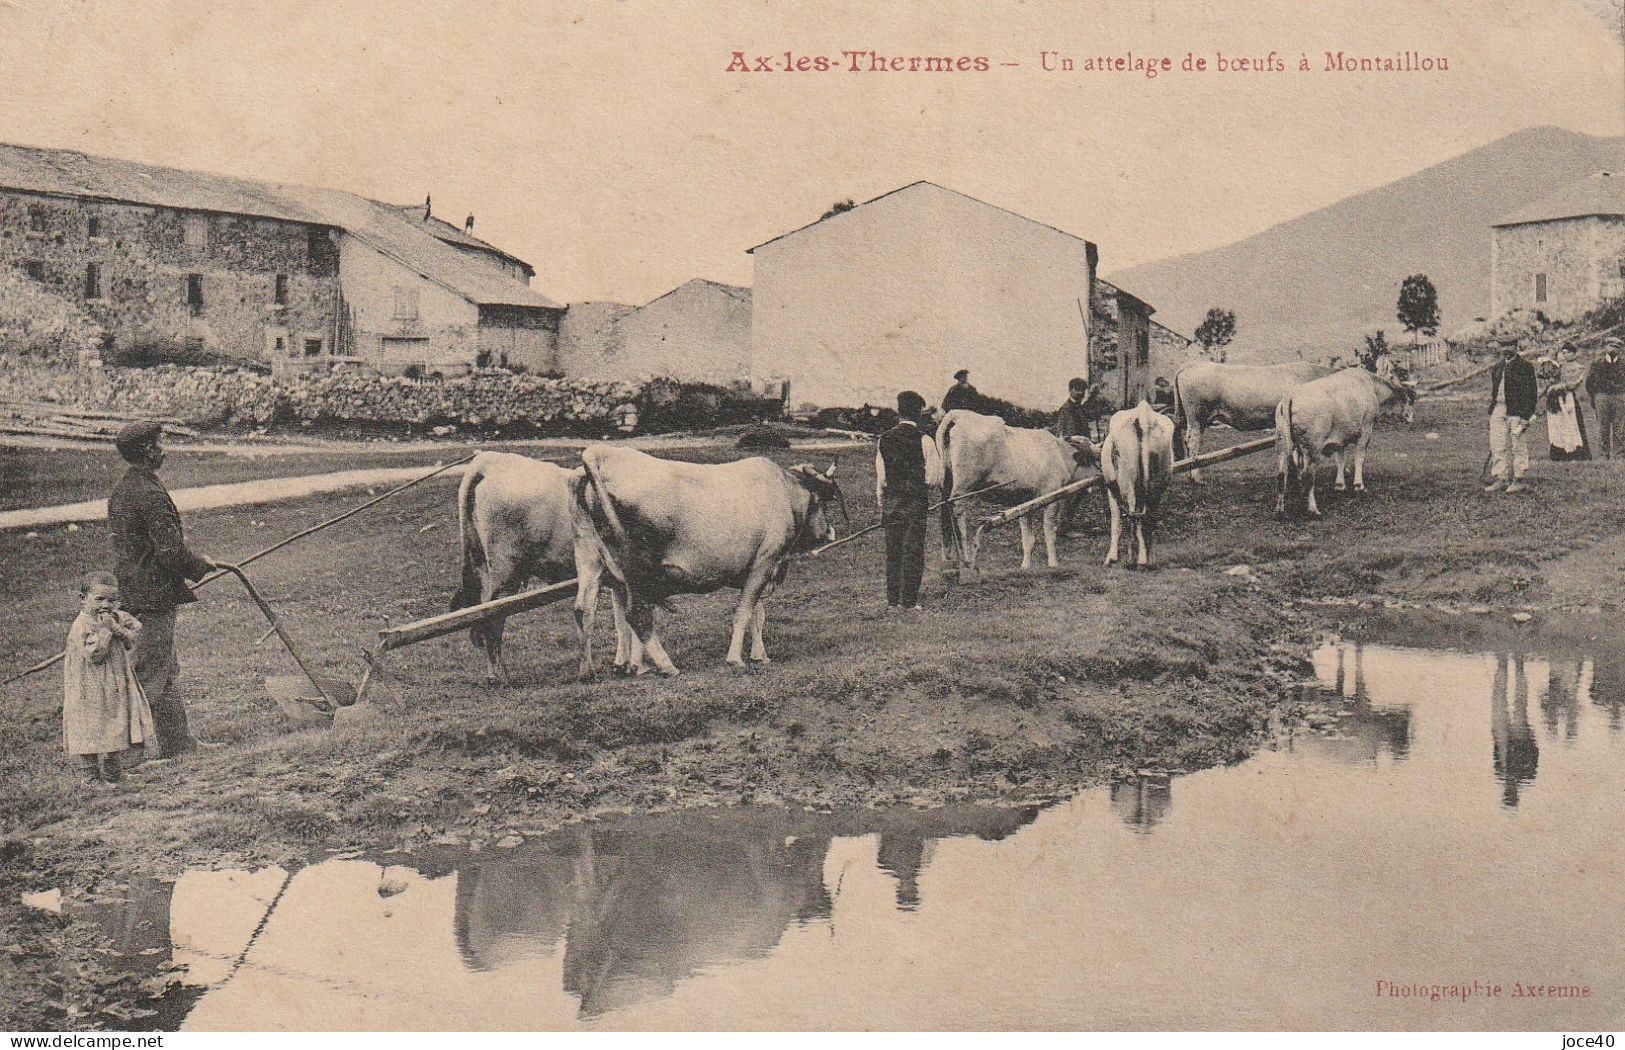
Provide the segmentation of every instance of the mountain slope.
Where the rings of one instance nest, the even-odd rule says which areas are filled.
[[[1189,335],[1209,306],[1222,305],[1238,313],[1238,335],[1233,347],[1238,356],[1293,356],[1301,349],[1349,350],[1359,343],[1360,333],[1386,327],[1393,342],[1400,333],[1394,314],[1399,284],[1409,273],[1427,273],[1439,291],[1445,333],[1488,311],[1490,223],[1570,182],[1598,171],[1625,168],[1625,138],[1598,138],[1549,126],[1521,131],[1387,185],[1343,200],[1220,249],[1151,263],[1107,275],[1157,306],[1157,320]]]

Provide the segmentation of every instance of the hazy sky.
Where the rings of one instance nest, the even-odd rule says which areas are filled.
[[[1015,3],[578,2],[482,4],[402,0],[321,4],[0,0],[0,138],[269,179],[330,185],[401,203],[433,193],[436,214],[456,222],[472,210],[480,234],[537,265],[536,288],[558,299],[646,300],[695,275],[750,284],[750,246],[814,219],[836,199],[866,199],[919,178],[933,180],[1096,241],[1105,272],[1164,256],[1217,246],[1532,125],[1551,124],[1598,135],[1625,132],[1625,85],[1619,37],[1604,20],[1611,0],[1074,0]],[[732,50],[775,56],[802,54],[988,55],[994,69],[978,73],[725,73]],[[1284,56],[1289,72],[1142,75],[1083,71],[1088,55],[1135,54]],[[1408,49],[1449,58],[1450,73],[1369,75],[1321,72],[1326,49],[1381,55]],[[1077,63],[1073,73],[1039,71],[1039,50],[1062,51]],[[1315,72],[1296,73],[1299,51],[1307,52]]]

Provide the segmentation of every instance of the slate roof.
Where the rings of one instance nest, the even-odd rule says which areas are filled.
[[[1625,174],[1602,171],[1565,186],[1552,194],[1513,212],[1491,225],[1497,227],[1570,218],[1594,216],[1625,216]]]
[[[430,280],[477,304],[560,309],[560,305],[519,282],[479,263],[394,207],[343,191],[276,183],[159,166],[66,150],[37,148],[0,143],[0,188],[53,195],[276,219],[340,229]]]

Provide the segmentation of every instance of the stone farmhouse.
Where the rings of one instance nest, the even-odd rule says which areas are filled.
[[[1625,296],[1625,173],[1597,172],[1507,216],[1492,226],[1491,267],[1491,318],[1497,318],[1515,309],[1541,312],[1553,320],[1571,320],[1609,300]]]
[[[750,387],[751,289],[695,278],[643,305],[634,307],[613,302],[570,303],[560,341],[559,368],[565,375],[579,379],[641,381],[661,377],[726,386]]]
[[[529,287],[532,266],[472,235],[472,216],[460,228],[433,217],[430,207],[388,205],[346,192],[220,176],[56,150],[0,144],[0,267],[12,268],[83,308],[107,332],[105,350],[114,357],[203,352],[291,369],[362,363],[385,370],[466,368],[478,363],[522,365],[541,372],[556,369],[561,306]]]
[[[899,389],[916,389],[934,402],[958,369],[968,369],[981,392],[1029,407],[1050,408],[1065,398],[1068,379],[1077,375],[1102,381],[1113,398],[1132,402],[1148,386],[1149,354],[1144,337],[1151,308],[1130,294],[1109,288],[1096,302],[1097,247],[1085,239],[927,181],[920,180],[749,248],[754,260],[750,376],[758,387],[788,384],[791,407],[889,404]],[[1098,305],[1119,320],[1115,343],[1128,348],[1103,375],[1104,343],[1094,340]]]

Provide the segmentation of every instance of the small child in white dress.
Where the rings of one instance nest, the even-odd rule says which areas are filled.
[[[156,738],[150,707],[136,677],[131,649],[141,629],[140,622],[120,609],[118,580],[108,572],[91,572],[80,582],[81,609],[69,632],[64,652],[64,747],[69,754],[80,755],[90,779],[117,782],[120,778],[120,752]]]

